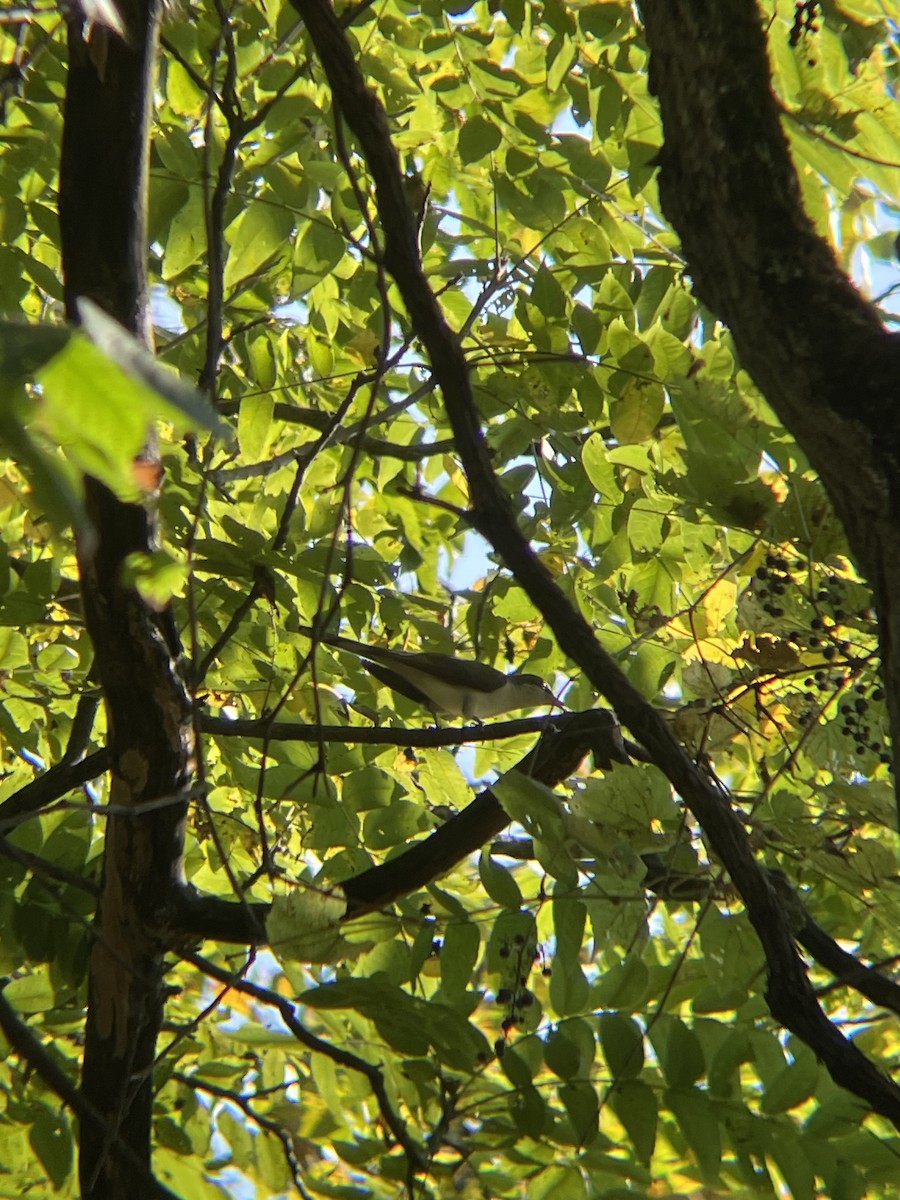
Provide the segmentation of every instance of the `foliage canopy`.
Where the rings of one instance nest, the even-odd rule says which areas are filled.
[[[110,880],[106,769],[124,770],[108,740],[120,717],[92,625],[90,557],[106,535],[86,474],[134,510],[158,483],[146,426],[156,420],[160,445],[159,538],[117,564],[113,584],[136,594],[189,689],[197,769],[127,819],[147,823],[164,804],[186,804],[181,902],[212,896],[253,935],[227,937],[225,917],[164,902],[177,868],[152,880],[164,909],[150,931],[165,953],[166,1019],[152,1053],[152,1172],[176,1196],[213,1197],[243,1178],[258,1194],[572,1197],[789,1194],[797,1200],[890,1194],[900,1151],[889,1102],[838,1086],[820,1044],[767,1005],[767,962],[746,893],[710,829],[683,803],[659,746],[628,723],[623,763],[596,754],[558,780],[514,770],[539,737],[541,722],[447,731],[377,683],[354,658],[302,634],[310,624],[363,641],[454,652],[543,675],[576,711],[597,705],[597,681],[552,634],[553,620],[489,531],[508,507],[548,581],[579,610],[637,695],[663,715],[703,784],[738,812],[740,841],[803,949],[821,1010],[883,1072],[896,1059],[900,991],[866,964],[895,962],[900,924],[895,803],[875,601],[800,434],[788,432],[742,365],[730,330],[694,295],[683,253],[656,191],[663,133],[643,28],[628,3],[361,3],[341,20],[360,74],[381,99],[411,208],[397,217],[383,191],[392,162],[364,152],[307,3],[194,0],[166,16],[154,83],[146,245],[158,359],[205,392],[216,410],[135,364],[135,350],[63,329],[66,264],[57,211],[68,55],[83,34],[97,65],[117,37],[102,6],[85,4],[90,33],[39,3],[0,25],[4,122],[0,138],[0,432],[2,461],[0,890],[3,1029],[0,1195],[76,1195],[73,1102],[47,1064],[76,1084],[89,1002],[99,1023],[96,895]],[[888,300],[900,155],[897,33],[878,0],[838,0],[826,6],[767,5],[769,67],[804,206],[845,271]],[[486,512],[447,397],[447,370],[406,287],[393,222],[412,213],[425,277],[465,356],[474,403],[467,417],[503,496]],[[462,835],[441,876],[350,904],[339,890],[440,829],[452,844],[457,815],[490,782],[504,814],[478,854]],[[128,722],[166,706],[149,681]],[[114,1142],[133,1099],[130,1091],[110,1098]],[[101,293],[92,297],[138,335],[142,324]],[[146,10],[138,1],[120,6],[125,27]],[[849,489],[870,486],[848,461]]]

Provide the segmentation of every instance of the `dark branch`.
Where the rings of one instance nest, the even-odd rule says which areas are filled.
[[[453,439],[447,438],[432,442],[415,442],[403,444],[360,433],[359,425],[341,427],[332,437],[332,442],[341,443],[357,440],[361,451],[378,459],[385,457],[417,464],[427,457],[452,453],[454,449]],[[224,485],[230,480],[246,478],[271,472],[275,468],[303,455],[313,447],[311,443],[290,450],[259,463],[233,468],[221,468],[214,473],[215,482]],[[284,402],[274,404],[273,416],[284,424],[298,424],[324,432],[330,425],[330,413],[304,408]],[[224,415],[237,415],[241,401],[219,401],[218,411]]]
[[[197,969],[220,982],[278,1011],[285,1025],[300,1043],[313,1052],[322,1054],[337,1064],[362,1075],[368,1082],[376,1098],[383,1121],[405,1153],[411,1170],[418,1173],[427,1169],[422,1150],[411,1138],[407,1129],[389,1100],[383,1076],[379,1068],[356,1055],[313,1034],[302,1024],[291,1001],[270,990],[252,983],[217,966],[200,955],[185,956]]]
[[[0,830],[12,828],[25,818],[43,809],[71,791],[98,777],[109,769],[111,758],[108,750],[102,749],[72,765],[61,762],[49,769],[43,774],[8,797],[0,806]]]
[[[111,1153],[122,1160],[141,1177],[145,1186],[141,1194],[162,1200],[179,1200],[179,1197],[153,1176],[146,1165],[120,1137],[109,1137],[105,1119],[88,1101],[57,1062],[20,1018],[1,992],[5,982],[0,987],[0,1029],[19,1058],[39,1076],[80,1121],[83,1126],[91,1126],[103,1141],[108,1140]]]
[[[403,190],[399,159],[391,140],[385,109],[363,80],[351,48],[327,0],[291,0],[305,23],[344,119],[356,135],[374,180],[385,245],[384,260],[399,289],[414,329],[426,347],[470,485],[473,523],[499,554],[550,625],[561,647],[614,707],[620,720],[649,752],[696,817],[747,906],[748,915],[763,946],[768,968],[768,1000],[774,1016],[814,1049],[836,1079],[900,1127],[900,1091],[828,1019],[817,1000],[796,949],[790,925],[774,891],[750,849],[744,830],[724,793],[689,759],[660,714],[649,705],[595,638],[593,630],[561,590],[521,533],[490,464],[461,344],[445,320],[419,261],[414,218]],[[710,34],[722,21],[704,27],[704,38],[719,51],[726,67],[748,52],[743,44],[730,53]],[[738,0],[720,7],[731,12]],[[708,0],[714,10],[721,0]],[[720,154],[710,158],[718,166]]]
[[[264,738],[270,741],[295,741],[316,744],[349,744],[388,745],[426,749],[508,739],[526,734],[543,732],[550,723],[557,726],[579,713],[559,717],[534,717],[463,726],[459,728],[436,728],[302,724],[295,722],[270,721],[266,717],[238,719],[201,715],[200,730],[215,736]]]
[[[483,791],[463,810],[422,841],[384,863],[341,882],[347,901],[346,919],[358,918],[432,882],[486,843],[508,824],[508,816],[489,790]],[[613,762],[629,762],[619,728],[607,711],[594,710],[555,718],[533,751],[515,769],[551,786],[568,777],[586,754],[592,753],[600,765],[608,767]],[[261,903],[249,904],[213,897],[198,897],[191,889],[183,888],[174,892],[170,925],[175,942],[185,934],[244,944],[259,943],[259,930],[264,928],[270,905]]]
[[[797,930],[797,939],[815,961],[836,975],[835,985],[852,988],[872,1002],[900,1015],[900,986],[876,969],[861,962],[851,953],[841,948],[835,941],[810,915],[806,913],[804,922]]]
[[[257,1112],[253,1106],[255,1096],[238,1093],[231,1089],[217,1085],[210,1081],[175,1071],[171,1078],[194,1091],[199,1091],[228,1102],[239,1108],[251,1122],[277,1139],[281,1146],[295,1188],[303,1200],[310,1200],[310,1195],[303,1186],[300,1165],[297,1158],[291,1133],[284,1125]]]
[[[818,472],[846,532],[857,563],[872,585],[879,615],[881,652],[894,743],[900,739],[900,410],[900,336],[886,331],[876,308],[863,299],[838,266],[831,248],[820,238],[802,206],[798,181],[771,87],[763,15],[752,0],[647,0],[642,5],[651,52],[650,86],[657,93],[666,141],[660,154],[659,191],[665,212],[679,235],[696,293],[730,327],[741,361]]]

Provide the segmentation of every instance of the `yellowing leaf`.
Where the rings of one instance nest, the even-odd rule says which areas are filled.
[[[367,367],[373,367],[378,361],[381,344],[380,340],[370,329],[363,329],[352,337],[347,344],[347,350],[354,359]]]

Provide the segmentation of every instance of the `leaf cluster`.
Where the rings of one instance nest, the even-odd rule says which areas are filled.
[[[318,622],[364,641],[463,654],[541,674],[583,709],[597,696],[561,653],[523,590],[473,531],[468,487],[430,364],[389,274],[374,185],[291,5],[197,2],[165,25],[153,125],[148,244],[159,360],[207,389],[229,433],[218,436],[61,322],[60,247],[54,204],[66,54],[61,20],[38,13],[28,30],[39,63],[9,106],[0,148],[0,308],[15,319],[0,325],[0,478],[1,892],[3,993],[75,1078],[98,865],[105,839],[101,781],[24,817],[3,806],[40,772],[105,746],[95,682],[78,594],[71,527],[90,537],[78,483],[87,471],[129,501],[151,489],[133,467],[152,419],[163,450],[160,553],[133,565],[135,585],[160,608],[172,601],[198,714],[343,726],[342,739],[205,738],[183,869],[197,891],[250,903],[293,895],[302,952],[276,922],[269,953],[206,948],[228,984],[173,951],[167,1025],[159,1046],[155,1169],[173,1191],[201,1198],[237,1174],[266,1196],[296,1185],[312,1195],[393,1195],[408,1181],[409,1156],[384,1117],[389,1106],[423,1155],[422,1195],[636,1196],[708,1188],[709,1194],[888,1195],[900,1142],[768,1015],[761,945],[698,827],[651,763],[584,768],[557,791],[510,772],[531,742],[479,733],[471,749],[416,746],[416,706],[382,688],[356,660],[301,633]],[[836,518],[803,452],[741,369],[729,334],[693,296],[654,186],[661,137],[642,34],[627,3],[386,3],[356,12],[347,30],[363,73],[379,94],[420,215],[422,266],[463,346],[492,463],[528,540],[642,695],[667,714],[678,739],[732,794],[759,862],[784,876],[818,923],[869,961],[895,961],[900,902],[875,615]],[[770,31],[774,76],[806,204],[844,263],[888,271],[900,133],[893,107],[898,45],[874,0],[838,3],[792,47],[783,18]],[[508,836],[390,909],[334,928],[330,888],[397,855],[462,810],[483,781],[513,822]],[[72,1132],[51,1091],[12,1057],[4,1061],[0,1195],[28,1186],[72,1193]],[[811,965],[826,1013],[886,1068],[898,1054],[892,1019],[850,986]],[[275,1020],[286,994],[320,1042],[379,1067],[386,1104],[380,1110],[359,1064],[309,1047]],[[373,723],[410,729],[408,747],[353,740]],[[0,59],[19,53],[7,26],[0,26]]]

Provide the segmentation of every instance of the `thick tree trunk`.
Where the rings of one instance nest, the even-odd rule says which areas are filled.
[[[96,481],[87,480],[87,506],[96,534],[78,547],[86,619],[105,696],[112,763],[111,802],[121,813],[107,818],[103,886],[91,959],[82,1087],[86,1100],[106,1118],[106,1130],[86,1122],[81,1129],[80,1178],[85,1200],[137,1199],[165,1193],[150,1173],[154,1057],[163,1008],[163,955],[157,932],[171,881],[180,878],[184,818],[193,751],[189,703],[177,671],[177,649],[168,627],[121,579],[125,556],[152,548],[154,531],[151,499],[146,506],[123,504]],[[60,178],[60,217],[68,316],[77,320],[76,298],[87,295],[138,336],[149,340],[146,227],[148,130],[161,0],[119,0],[117,8],[127,28],[125,39],[97,26],[87,35],[75,21],[69,31],[70,57]],[[171,802],[141,813],[140,805],[163,798]]]

